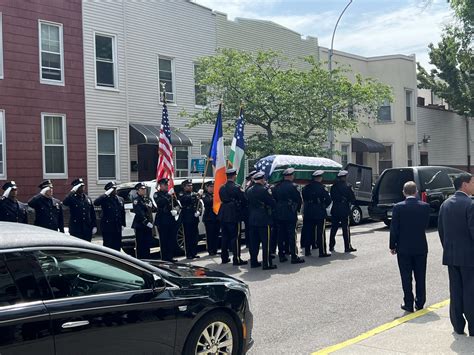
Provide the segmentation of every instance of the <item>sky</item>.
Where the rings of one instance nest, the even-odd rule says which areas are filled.
[[[438,43],[443,27],[453,21],[453,16],[447,0],[353,0],[340,21],[334,40],[334,49],[364,56],[375,56],[391,54],[415,54],[418,60],[423,66],[430,68],[428,52],[428,43]],[[302,34],[317,37],[321,46],[329,47],[333,29],[339,15],[347,4],[349,0],[192,0],[214,10],[227,13],[229,19],[233,20],[238,17],[270,20]]]

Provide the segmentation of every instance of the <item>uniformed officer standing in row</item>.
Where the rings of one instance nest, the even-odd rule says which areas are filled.
[[[220,199],[222,203],[219,210],[218,217],[221,224],[222,234],[222,245],[221,256],[223,264],[230,262],[229,255],[229,249],[231,249],[233,253],[233,265],[246,265],[248,262],[241,259],[240,233],[241,209],[245,202],[245,196],[239,185],[235,184],[236,174],[236,169],[229,169],[226,171],[227,179],[226,184],[222,185],[219,191]]]
[[[158,181],[159,190],[154,193],[153,197],[157,210],[154,222],[158,229],[160,244],[160,251],[162,260],[172,262],[176,262],[177,260],[173,258],[175,246],[176,246],[176,237],[178,228],[178,224],[175,218],[178,214],[177,208],[177,202],[173,201],[174,197],[172,193],[170,194],[168,185],[169,181],[166,177]]]
[[[342,229],[344,241],[345,253],[358,251],[351,246],[349,219],[351,211],[351,206],[355,201],[355,195],[351,185],[346,182],[346,177],[348,173],[346,170],[341,170],[337,176],[337,181],[332,185],[330,193],[333,203],[331,210],[331,222],[330,245],[330,251],[333,251],[336,243],[335,237],[340,224]]]
[[[198,210],[198,205],[200,196],[192,191],[193,187],[191,178],[182,182],[183,191],[179,193],[178,198],[182,206],[181,216],[184,232],[184,239],[186,258],[191,259],[200,258],[197,254],[197,248],[199,232],[198,228],[200,212]]]
[[[64,233],[64,224],[62,204],[59,200],[53,197],[53,186],[51,180],[45,180],[38,186],[41,190],[39,194],[36,195],[29,200],[28,205],[35,210],[35,218],[34,225],[57,231]]]
[[[302,203],[301,195],[293,182],[294,180],[294,168],[287,168],[283,173],[284,180],[276,185],[273,190],[272,194],[276,201],[276,216],[278,232],[278,245],[280,262],[284,262],[288,260],[285,254],[289,251],[292,264],[304,263],[304,259],[300,258],[298,254],[296,242],[296,229],[298,212],[300,211]]]
[[[249,249],[251,260],[251,267],[255,268],[262,265],[258,260],[260,244],[262,244],[263,265],[263,270],[277,269],[277,265],[272,265],[271,250],[271,232],[270,228],[272,216],[271,217],[272,210],[275,206],[275,201],[269,192],[269,190],[264,187],[265,183],[265,176],[263,172],[257,172],[253,177],[255,184],[246,191],[249,207],[249,218],[250,240]]]
[[[3,195],[0,198],[0,221],[15,222],[27,224],[28,222],[28,216],[27,205],[18,201],[17,198],[17,186],[15,181],[10,181],[5,183],[2,187],[4,191]]]
[[[248,223],[249,213],[248,201],[245,198],[244,203],[244,205],[241,212],[243,225],[244,225],[245,237],[245,244],[248,248],[250,245],[250,237]],[[246,176],[245,181],[244,189],[244,193],[252,186],[255,184],[253,180],[253,177],[257,171],[253,170]],[[242,226],[241,224],[241,228],[242,230]]]
[[[136,258],[141,259],[146,259],[150,258],[150,249],[153,236],[152,202],[150,200],[146,195],[146,185],[141,182],[135,185],[135,190],[137,191],[137,195],[133,200],[133,211],[135,214],[132,226],[135,230],[136,242]]]
[[[94,202],[94,206],[100,206],[102,210],[101,227],[101,231],[103,238],[103,245],[115,250],[120,251],[121,247],[123,229],[126,225],[124,203],[124,199],[116,194],[116,185],[113,181],[106,184],[104,188],[105,193],[97,198]]]
[[[85,194],[84,189],[85,184],[82,178],[74,180],[71,184],[72,188],[68,196],[64,199],[63,204],[69,207],[70,212],[69,229],[69,234],[84,240],[91,242],[92,236],[97,233],[97,227],[95,210],[91,199]]]
[[[313,180],[303,188],[302,193],[304,205],[303,214],[302,245],[305,249],[305,256],[311,256],[311,248],[313,245],[316,236],[316,244],[319,248],[319,257],[327,257],[332,255],[327,251],[325,224],[327,216],[327,208],[331,203],[331,197],[322,182],[324,171],[318,170],[312,174]]]
[[[220,225],[216,214],[213,209],[213,203],[214,195],[213,191],[214,187],[214,183],[211,181],[205,183],[205,190],[202,198],[203,200],[205,211],[204,209],[203,221],[205,225],[206,233],[207,247],[209,255],[213,256],[217,255],[218,245],[218,240],[220,232]]]

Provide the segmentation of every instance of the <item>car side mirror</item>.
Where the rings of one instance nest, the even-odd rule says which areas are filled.
[[[165,290],[166,286],[166,284],[164,280],[158,275],[157,274],[153,274],[153,292],[156,294],[158,294]]]

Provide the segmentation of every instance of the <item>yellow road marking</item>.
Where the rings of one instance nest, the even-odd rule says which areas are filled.
[[[402,324],[444,307],[449,304],[449,300],[446,300],[428,307],[395,320],[387,323],[364,333],[356,337],[340,343],[320,350],[312,353],[312,355],[318,355],[329,354],[360,342]]]

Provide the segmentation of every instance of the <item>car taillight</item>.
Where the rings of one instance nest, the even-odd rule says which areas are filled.
[[[421,199],[423,202],[427,202],[427,196],[426,192],[422,192],[421,195]]]

